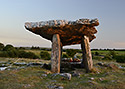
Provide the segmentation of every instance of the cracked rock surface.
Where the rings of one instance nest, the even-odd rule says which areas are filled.
[[[79,44],[81,43],[81,37],[85,35],[89,37],[89,41],[91,42],[94,38],[96,38],[94,34],[98,32],[97,31],[95,27],[96,26],[100,25],[99,24],[98,19],[91,19],[93,20],[85,19],[79,19],[75,21],[59,20],[51,20],[47,21],[33,22],[26,22],[25,24],[25,28],[30,31],[43,37],[44,38],[45,38],[52,41],[52,36],[55,34],[59,34],[61,40],[62,46],[68,45]]]

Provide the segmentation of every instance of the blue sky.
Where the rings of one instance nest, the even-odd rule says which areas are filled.
[[[47,47],[51,47],[51,42],[39,36],[27,31],[24,27],[24,23],[28,21],[31,22],[43,21],[56,19],[75,20],[82,18],[87,18],[91,19],[98,18],[100,23],[101,24],[97,27],[98,32],[96,35],[97,38],[90,43],[91,44],[91,48],[125,48],[125,31],[124,27],[125,21],[125,0],[0,0],[0,42],[1,42],[5,44],[11,44],[15,46],[34,46]],[[74,46],[70,46],[70,47],[75,48],[80,48],[79,44]],[[66,47],[69,48],[69,46]]]

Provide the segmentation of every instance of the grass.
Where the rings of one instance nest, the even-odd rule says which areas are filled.
[[[65,89],[125,89],[125,69],[110,69],[112,68],[97,65],[97,63],[102,62],[106,64],[112,63],[118,66],[120,66],[125,67],[125,63],[118,63],[114,61],[116,60],[100,60],[103,59],[99,56],[95,56],[94,58],[93,56],[94,68],[92,73],[85,73],[85,70],[83,69],[79,69],[71,70],[79,73],[81,73],[81,75],[76,77],[72,77],[72,78],[70,81],[65,79],[61,79],[63,78],[59,76],[57,77],[52,77],[52,75],[51,71],[40,67],[40,66],[33,67],[29,67],[18,69],[16,69],[20,66],[15,65],[14,64],[10,70],[8,70],[0,71],[0,89],[48,89],[52,86],[63,86],[64,88]],[[20,62],[24,62],[28,63],[32,62],[39,63],[50,63],[50,61],[48,60],[34,59],[16,58],[0,58],[0,62],[5,62],[6,66],[8,66],[15,62],[17,59],[19,63]],[[109,53],[109,51],[103,51],[97,50],[99,51],[92,51],[92,53],[99,52],[100,55],[105,55]],[[40,50],[26,50],[24,51],[31,52],[32,52],[39,56],[40,52]],[[116,54],[120,55],[125,54],[125,52],[123,51],[115,51]],[[45,75],[46,73],[47,77],[43,76],[44,73]],[[81,56],[81,53],[79,53],[78,56]],[[50,50],[49,53],[51,53]],[[99,73],[97,72],[98,70],[99,72]],[[93,80],[90,79],[93,78]]]
[[[42,51],[38,50],[24,50],[27,52],[32,52],[38,56],[40,57],[40,52]]]
[[[92,53],[98,52],[99,54],[104,55],[108,54],[110,51],[104,50],[95,50],[97,51],[92,51]],[[114,51],[116,54],[121,55],[125,55],[125,51]]]
[[[96,63],[101,62],[107,63],[105,64],[112,63],[118,65],[125,66],[125,64],[123,63],[117,63],[114,61],[105,61],[93,60],[94,62],[94,67],[99,70],[99,73],[93,73],[95,72],[89,73],[85,73],[85,70],[83,69],[79,69],[73,70],[79,72],[82,74],[78,77],[71,77],[73,78],[69,81],[70,80],[64,80],[59,76],[54,78],[52,75],[51,71],[49,70],[44,69],[39,66],[35,67],[28,67],[20,69],[16,69],[0,71],[0,89],[49,89],[50,86],[63,86],[64,88],[65,89],[124,89],[125,87],[124,82],[125,84],[125,70],[123,69],[117,69],[117,70],[106,67],[101,67]],[[19,62],[40,62],[49,63],[50,61],[43,60],[27,59],[20,59]],[[0,61],[8,62],[13,62],[17,60],[19,58],[0,58]],[[47,77],[41,75],[43,74],[47,74]],[[94,80],[89,79],[91,78],[94,78]]]
[[[40,54],[41,50],[24,50],[27,52],[32,52],[38,56],[39,58],[40,56]],[[51,56],[51,51],[49,51],[48,52]]]
[[[0,63],[1,61],[4,62],[8,62],[12,63],[19,59],[18,63],[19,62],[27,62],[25,63],[33,62],[37,62],[48,63],[46,64],[50,63],[50,60],[45,60],[37,59],[33,59],[21,58],[0,58]]]

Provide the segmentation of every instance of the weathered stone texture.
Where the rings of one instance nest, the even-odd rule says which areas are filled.
[[[62,46],[68,45],[79,44],[81,43],[82,35],[85,35],[89,37],[89,41],[91,42],[94,38],[97,38],[93,35],[96,33],[97,33],[97,31],[95,27],[93,26],[98,26],[99,24],[98,20],[96,19],[92,20],[86,19],[78,19],[80,20],[73,21],[57,20],[44,21],[38,22],[29,22],[25,23],[25,28],[32,32],[41,36],[44,38],[45,38],[52,41],[52,38],[54,34],[59,34],[62,44]]]
[[[56,35],[53,35],[52,43],[52,47],[51,60],[51,69],[53,73],[60,73],[60,66],[61,52],[61,47],[60,38],[58,34],[54,34]]]
[[[82,65],[85,67],[86,71],[86,72],[90,72],[92,69],[93,68],[93,64],[91,52],[89,42],[89,38],[86,36],[84,36],[83,35],[82,40],[81,46],[83,55]]]

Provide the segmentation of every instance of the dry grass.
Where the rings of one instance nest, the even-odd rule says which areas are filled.
[[[101,61],[95,60],[94,59],[94,64],[95,70],[96,72],[96,68],[99,72],[100,73],[92,72],[94,73],[90,73],[86,74],[84,69],[76,69],[75,71],[79,72],[82,74],[78,77],[72,77],[71,81],[66,80],[62,80],[59,76],[58,78],[53,78],[51,73],[50,70],[48,70],[44,69],[39,66],[35,67],[28,67],[20,69],[15,69],[0,71],[0,89],[48,89],[49,86],[55,86],[53,85],[59,86],[63,86],[64,88],[65,89],[125,89],[125,70],[123,69],[119,69],[115,70],[107,67],[101,67],[95,64]],[[20,59],[19,62],[40,62],[49,63],[50,61],[41,60],[29,59]],[[0,58],[0,62],[1,61],[13,62],[18,59],[8,58]],[[114,63],[113,64],[125,66],[125,64],[124,63],[120,64],[113,61],[102,61],[106,63],[106,64],[110,63]],[[43,74],[47,74],[47,77],[41,75]],[[91,78],[94,78],[92,81]]]

